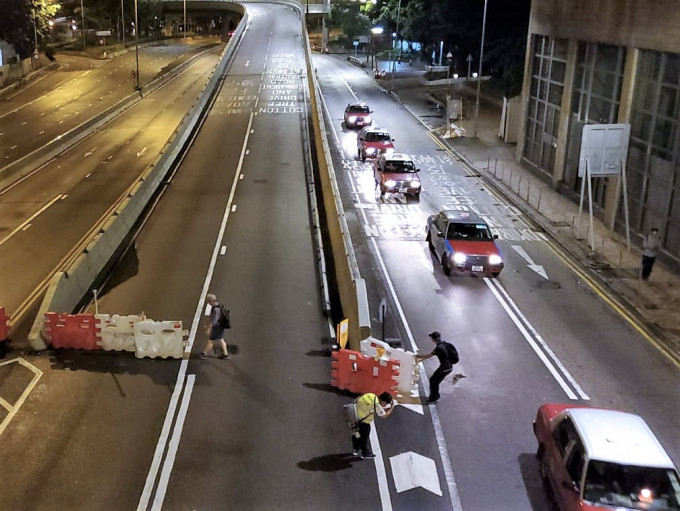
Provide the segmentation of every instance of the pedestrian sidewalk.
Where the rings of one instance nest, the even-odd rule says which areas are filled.
[[[473,119],[463,120],[462,125],[467,131],[467,137],[439,139],[478,172],[487,185],[501,193],[551,238],[610,298],[640,324],[646,332],[676,364],[680,364],[680,275],[658,258],[648,282],[639,279],[641,252],[638,239],[631,236],[631,250],[627,249],[625,236],[609,230],[599,219],[594,219],[594,250],[590,246],[589,218],[586,204],[579,225],[579,205],[559,193],[515,160],[516,145],[504,143],[498,136],[502,107],[495,101],[480,99],[477,138],[471,138]],[[438,90],[425,84],[423,67],[401,63],[396,65],[396,72],[379,81],[385,88],[423,120],[441,134],[444,126],[443,110],[435,101]],[[474,107],[476,90],[457,89],[456,95]],[[380,69],[388,69],[388,62],[380,62]]]

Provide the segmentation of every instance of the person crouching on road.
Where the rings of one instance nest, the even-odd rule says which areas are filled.
[[[371,423],[376,416],[383,418],[387,418],[393,411],[397,403],[389,392],[384,392],[378,396],[372,393],[366,393],[359,397],[356,402],[358,422],[352,437],[353,450],[353,454],[364,459],[375,457],[369,445],[369,439],[371,428]]]
[[[416,363],[429,359],[436,355],[439,360],[440,365],[429,378],[430,394],[427,400],[428,404],[435,404],[440,398],[439,387],[444,378],[453,371],[453,366],[449,356],[449,352],[444,341],[442,340],[439,332],[435,331],[428,335],[431,340],[435,345],[434,349],[431,353],[424,355],[415,355]]]
[[[223,353],[218,357],[221,359],[230,359],[224,337],[224,329],[220,324],[220,318],[221,312],[219,308],[223,306],[217,301],[216,295],[212,294],[208,294],[206,297],[208,304],[211,305],[211,310],[208,321],[206,325],[206,331],[209,336],[209,338],[204,349],[200,355],[200,359],[206,359],[207,357],[208,350],[212,349],[216,351],[218,345]]]

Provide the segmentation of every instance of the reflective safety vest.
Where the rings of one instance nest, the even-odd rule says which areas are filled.
[[[357,414],[359,420],[365,423],[371,423],[375,417],[376,411],[376,407],[380,405],[378,398],[374,393],[366,393],[359,397],[356,402]]]

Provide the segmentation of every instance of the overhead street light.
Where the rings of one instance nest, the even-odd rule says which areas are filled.
[[[479,64],[479,70],[477,78],[477,84],[476,97],[475,112],[473,134],[472,136],[476,138],[478,133],[478,124],[479,110],[481,86],[483,53],[484,49],[485,28],[487,9],[488,0],[484,0],[484,4],[483,19],[481,41]]]
[[[373,47],[373,39],[372,35],[378,35],[382,34],[384,30],[383,27],[378,26],[371,28],[369,38],[369,53],[367,57],[367,65],[372,56],[373,58],[373,63],[370,68],[372,70],[374,66],[375,62],[375,57]],[[377,70],[377,65],[376,68]]]

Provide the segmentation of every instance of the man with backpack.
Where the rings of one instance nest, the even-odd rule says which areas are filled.
[[[207,294],[206,299],[211,308],[209,317],[209,321],[206,327],[209,338],[204,349],[200,355],[200,359],[206,359],[208,350],[213,349],[216,353],[218,345],[223,353],[218,357],[221,359],[230,359],[224,337],[224,330],[230,327],[230,323],[228,311],[217,301],[216,295],[212,294]]]
[[[453,365],[459,361],[457,350],[452,344],[442,340],[439,332],[435,331],[428,335],[435,345],[434,349],[431,353],[424,355],[416,355],[415,358],[417,363],[421,361],[429,359],[435,356],[439,359],[440,365],[435,371],[429,379],[430,394],[427,400],[427,404],[435,404],[440,398],[439,387],[444,378],[453,371]]]

